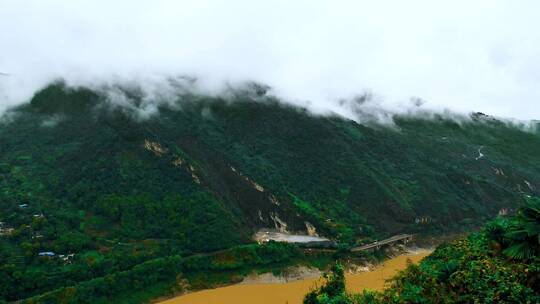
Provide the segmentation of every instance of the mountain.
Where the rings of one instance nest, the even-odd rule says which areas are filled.
[[[304,109],[287,105],[275,98],[266,96],[264,86],[233,92],[226,97],[182,94],[158,103],[148,103],[138,90],[124,90],[126,97],[121,104],[108,101],[105,93],[85,88],[68,88],[60,82],[37,92],[30,103],[13,109],[5,115],[0,126],[0,218],[3,233],[0,237],[0,276],[12,278],[0,287],[0,295],[8,300],[16,300],[126,269],[154,258],[214,251],[251,242],[252,234],[263,227],[301,233],[313,232],[349,245],[398,233],[411,232],[445,233],[478,226],[497,214],[515,209],[524,195],[538,195],[540,187],[540,136],[521,127],[479,113],[458,119],[436,114],[396,116],[392,125],[362,124],[336,116],[314,116]],[[58,255],[76,254],[63,262],[38,256],[48,252]]]

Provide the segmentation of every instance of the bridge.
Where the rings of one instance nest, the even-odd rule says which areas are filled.
[[[372,243],[353,248],[350,250],[353,252],[363,251],[373,249],[378,249],[382,246],[395,243],[401,241],[405,243],[413,239],[414,235],[410,234],[399,234],[401,235],[396,235],[384,240],[378,241],[376,241]]]

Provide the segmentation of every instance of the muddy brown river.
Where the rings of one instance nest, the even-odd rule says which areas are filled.
[[[306,279],[285,283],[251,284],[240,284],[195,292],[180,296],[161,302],[159,304],[251,304],[255,303],[264,304],[301,304],[304,296],[308,292],[317,285],[321,281],[318,279]],[[426,251],[417,253],[405,254],[386,261],[372,271],[346,275],[346,281],[348,292],[360,292],[365,289],[382,290],[386,280],[392,277],[400,270],[405,269],[407,259],[411,259],[415,264],[430,253]]]

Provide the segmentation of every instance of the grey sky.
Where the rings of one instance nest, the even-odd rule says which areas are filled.
[[[0,5],[0,71],[10,75],[0,77],[0,109],[26,101],[36,89],[55,78],[64,77],[74,84],[131,79],[142,82],[168,75],[184,74],[198,76],[206,82],[208,87],[215,87],[226,81],[233,83],[248,80],[259,81],[273,86],[275,93],[293,102],[310,101],[314,108],[335,110],[335,100],[368,90],[376,94],[386,107],[395,109],[415,95],[427,100],[426,106],[464,111],[481,111],[495,115],[525,119],[540,118],[540,17],[540,2],[534,1],[250,1],[95,1],[51,0],[47,1],[1,0]]]

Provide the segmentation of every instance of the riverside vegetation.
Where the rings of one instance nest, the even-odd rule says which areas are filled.
[[[513,211],[523,195],[540,195],[540,136],[517,125],[479,114],[451,119],[437,114],[394,116],[392,125],[359,123],[336,116],[312,116],[304,109],[287,106],[258,86],[232,91],[225,98],[179,93],[160,103],[149,103],[144,93],[136,88],[113,88],[123,94],[122,103],[111,102],[107,91],[65,87],[61,82],[47,86],[33,97],[30,103],[7,111],[0,122],[0,298],[8,302],[22,300],[33,303],[46,302],[111,302],[138,303],[176,291],[175,286],[204,287],[197,278],[204,272],[210,282],[232,282],[234,276],[255,269],[273,269],[300,262],[326,265],[333,257],[309,256],[294,246],[281,244],[256,245],[250,240],[253,233],[264,227],[306,233],[311,226],[321,235],[337,241],[342,250],[396,234],[422,232],[436,234],[474,229],[500,212]],[[155,105],[155,114],[146,115],[149,105]]]
[[[346,294],[342,265],[334,265],[331,273],[326,276],[327,281],[322,287],[309,293],[304,300],[304,304],[408,303],[540,303],[540,199],[531,197],[515,216],[498,218],[488,223],[482,231],[439,247],[418,265],[411,265],[390,281],[390,286],[382,292],[366,291],[362,294]]]

